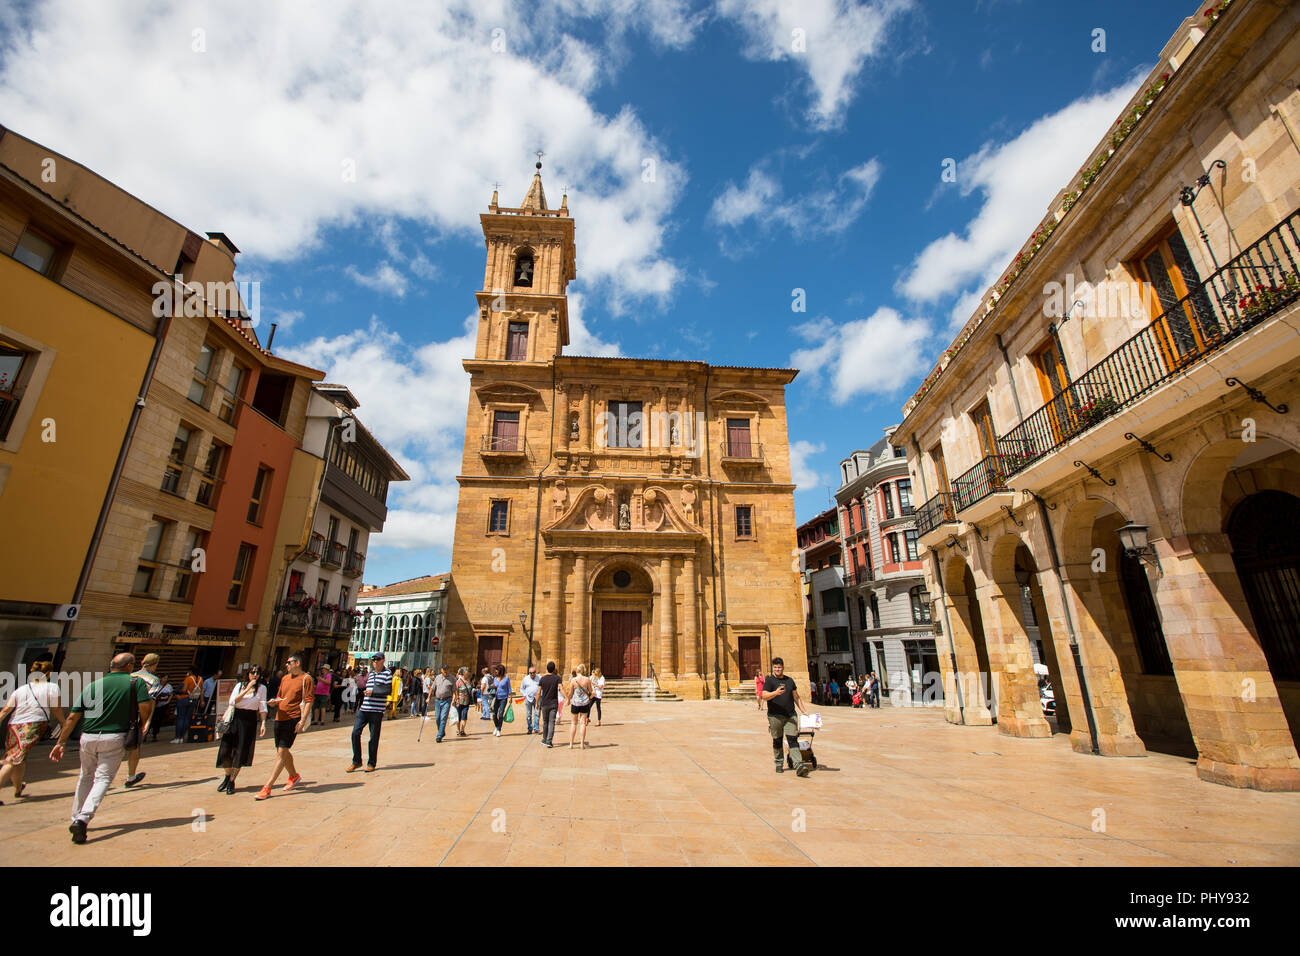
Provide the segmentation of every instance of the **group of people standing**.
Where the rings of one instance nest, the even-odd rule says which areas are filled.
[[[812,684],[812,702],[833,706],[847,704],[852,707],[879,707],[881,683],[874,671],[855,678],[851,675],[841,683],[834,675],[826,682],[817,681]]]

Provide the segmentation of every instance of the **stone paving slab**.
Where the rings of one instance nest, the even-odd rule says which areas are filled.
[[[141,767],[148,775],[140,786],[126,791],[122,768],[82,847],[71,844],[66,825],[78,768],[75,750],[55,767],[45,746],[33,753],[25,799],[0,793],[0,864],[287,866],[320,862],[323,847],[345,865],[628,865],[637,866],[980,865],[1161,866],[1300,865],[1300,795],[1232,789],[1202,782],[1185,758],[1154,754],[1141,758],[1103,758],[1074,754],[1065,737],[1022,741],[985,728],[951,726],[937,710],[827,710],[815,744],[820,768],[806,779],[773,772],[764,716],[732,702],[618,702],[607,705],[609,720],[589,732],[589,750],[569,750],[567,725],[557,729],[557,747],[547,750],[517,722],[495,739],[489,722],[470,716],[470,737],[435,742],[431,723],[417,744],[418,718],[385,723],[378,772],[348,774],[350,724],[318,724],[300,737],[294,752],[307,785],[259,803],[252,798],[272,765],[271,738],[259,740],[255,766],[243,770],[237,795],[218,794],[214,745],[147,745]]]

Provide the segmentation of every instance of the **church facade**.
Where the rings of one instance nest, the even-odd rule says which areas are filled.
[[[464,362],[471,384],[452,561],[453,590],[447,610],[444,660],[451,666],[504,664],[511,675],[553,660],[564,673],[581,664],[691,699],[712,698],[766,670],[772,656],[782,656],[792,677],[807,682],[784,394],[796,370],[718,366],[695,362],[564,355],[569,339],[566,287],[576,275],[574,225],[565,199],[557,210],[548,208],[538,171],[520,208],[500,207],[496,193],[481,220],[487,249],[475,354]]]

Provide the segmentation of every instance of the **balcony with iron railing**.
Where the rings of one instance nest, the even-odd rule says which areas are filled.
[[[1005,480],[1027,469],[1083,433],[1117,415],[1178,376],[1193,372],[1207,357],[1223,349],[1300,299],[1300,213],[1297,209],[1177,302],[997,440],[994,470]]]
[[[354,577],[360,576],[363,572],[365,557],[363,553],[356,551],[351,551],[346,553],[346,559],[343,568],[343,574],[347,576]]]
[[[860,567],[847,569],[844,574],[844,583],[846,587],[852,587],[864,584],[869,583],[875,580],[874,572],[872,568],[862,568]]]
[[[325,539],[323,534],[313,532],[310,537],[307,549],[307,555],[313,560],[319,560],[325,552]]]
[[[481,439],[480,448],[481,455],[494,458],[527,457],[527,442],[525,437],[520,435],[483,435]]]
[[[919,538],[923,539],[932,532],[949,523],[956,524],[955,510],[951,492],[940,492],[933,497],[918,509],[915,516],[915,527]]]
[[[347,549],[342,543],[336,542],[330,542],[327,546],[320,560],[321,567],[335,569],[342,567]]]
[[[763,458],[762,444],[747,441],[724,439],[720,444],[721,459],[723,463],[732,464],[758,464],[762,462]]]

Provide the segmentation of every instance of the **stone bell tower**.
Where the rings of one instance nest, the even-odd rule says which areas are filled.
[[[482,289],[478,292],[479,322],[475,358],[481,360],[544,362],[559,355],[569,341],[566,292],[568,282],[576,277],[574,227],[565,196],[557,210],[548,208],[541,178],[539,161],[528,192],[518,208],[501,207],[495,189],[488,211],[480,216],[486,247],[486,263]]]

